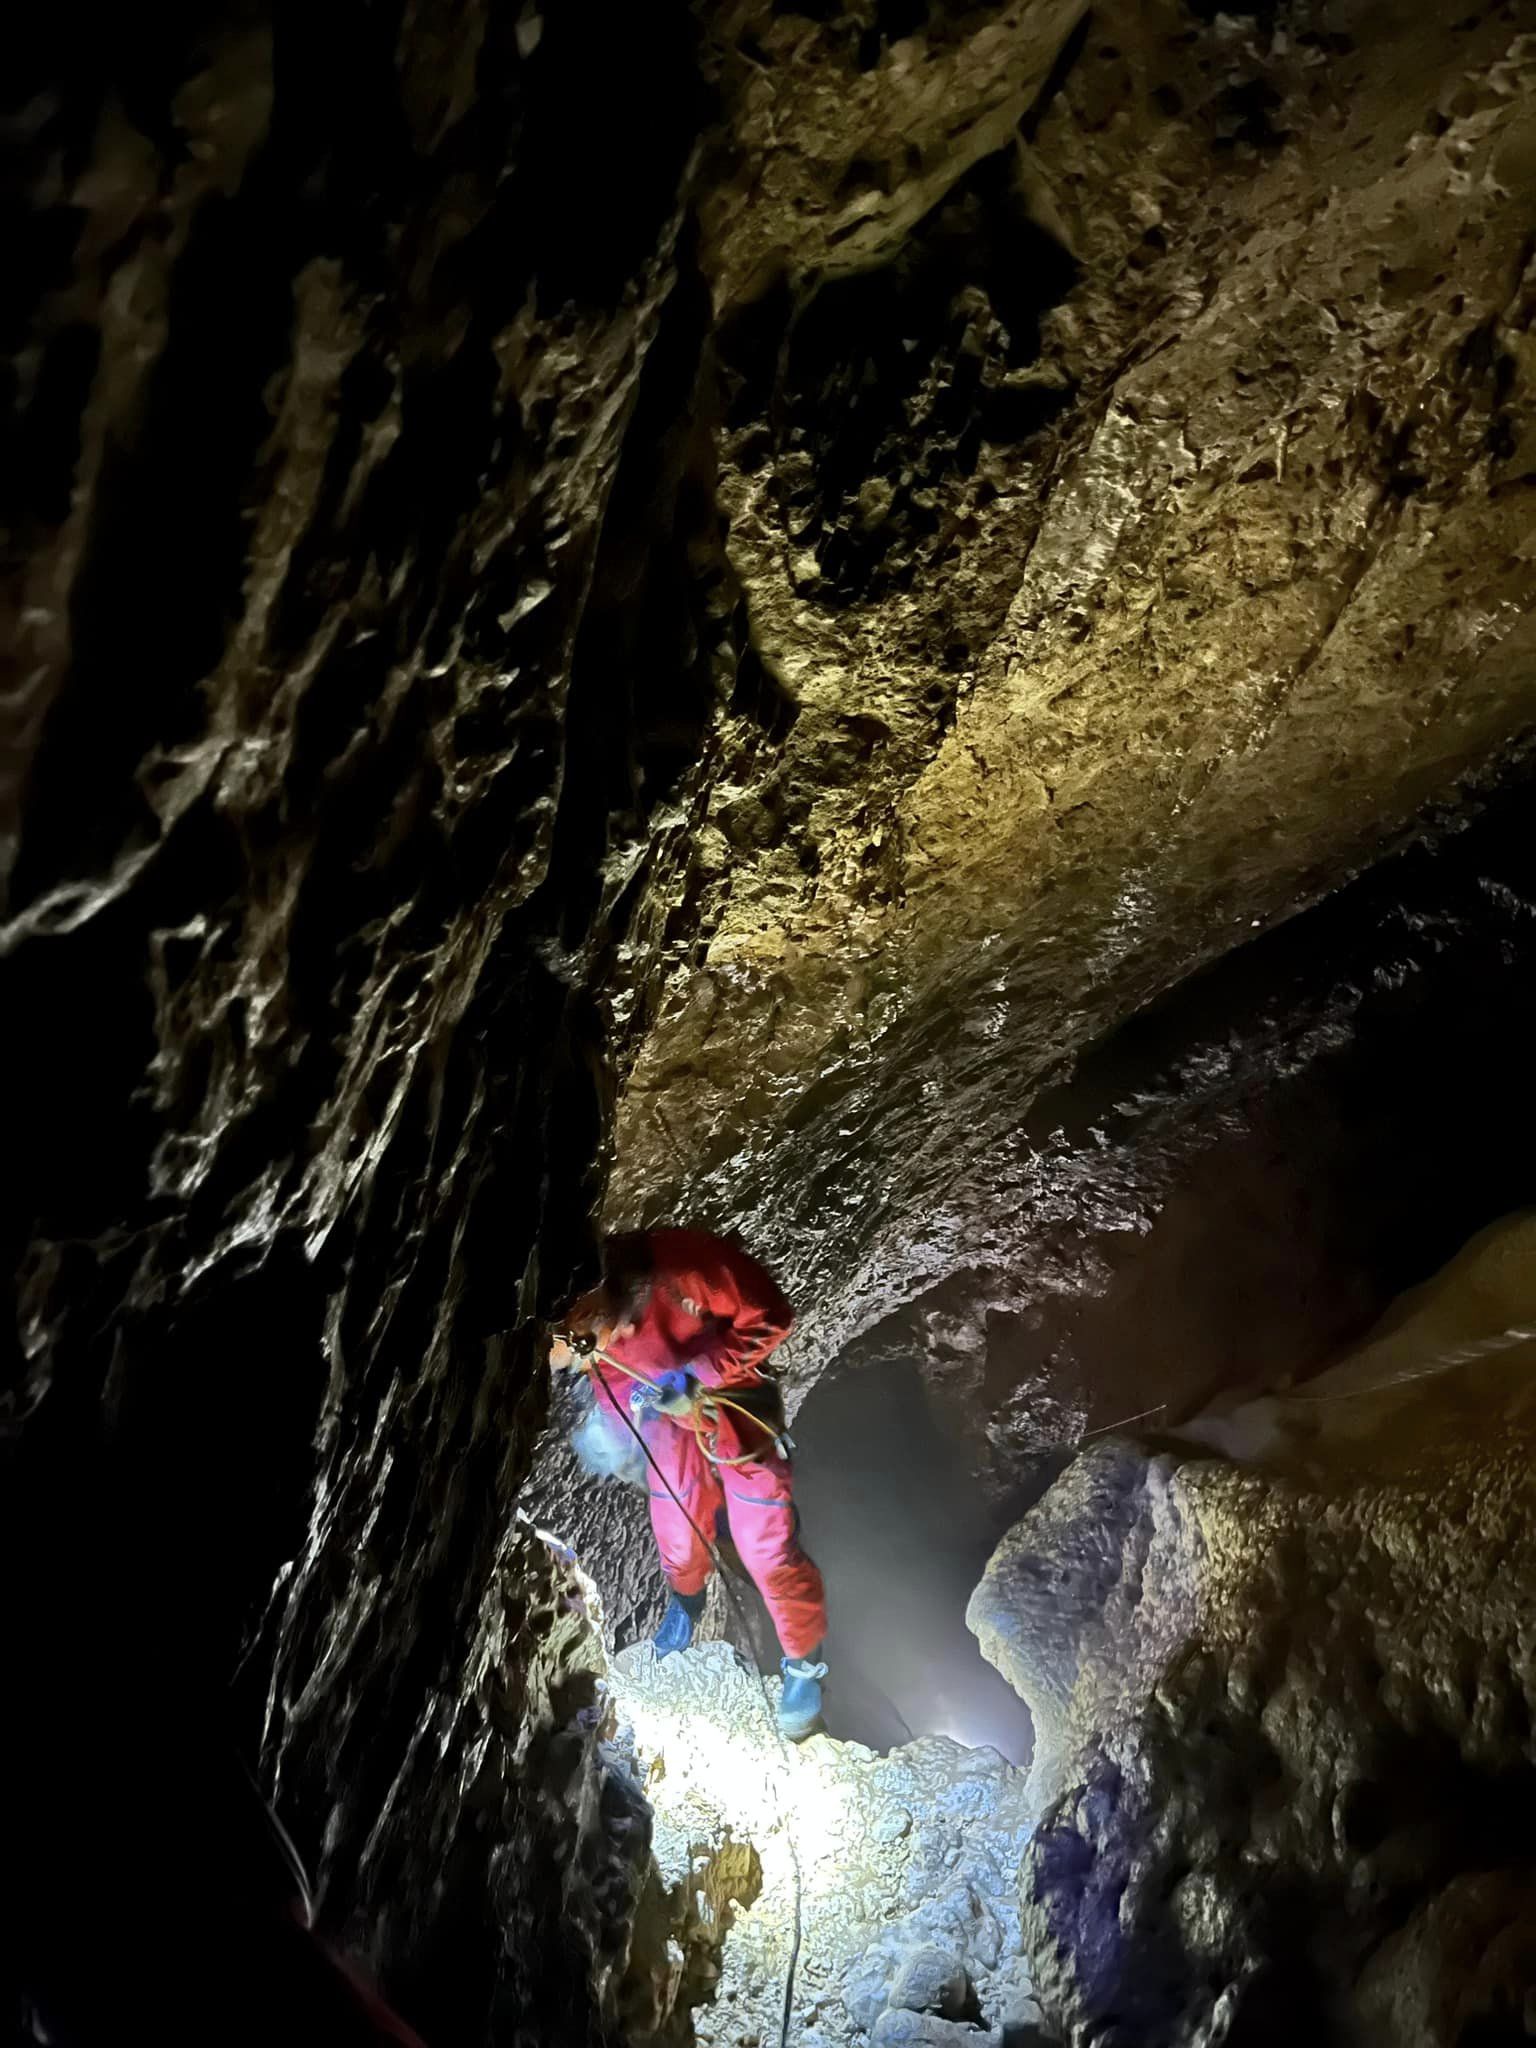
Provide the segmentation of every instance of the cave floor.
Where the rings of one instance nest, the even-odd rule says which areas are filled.
[[[1026,1777],[995,1752],[930,1735],[883,1755],[821,1734],[798,1746],[781,1745],[772,1728],[774,1681],[762,1681],[727,1644],[713,1642],[659,1661],[648,1644],[618,1653],[609,1680],[620,1752],[629,1758],[654,1812],[654,1855],[671,1903],[672,1953],[699,2043],[737,2048],[777,2041],[799,1897],[801,1936],[790,2037],[801,2048],[835,2048],[864,2039],[897,2001],[918,1957],[940,1954],[965,1978],[967,2017],[989,2030],[1036,2014],[1021,1953],[1016,1874],[1035,1821],[1025,1793]]]

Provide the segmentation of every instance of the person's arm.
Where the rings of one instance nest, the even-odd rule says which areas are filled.
[[[657,1390],[651,1399],[656,1412],[676,1420],[687,1418],[693,1411],[695,1374],[687,1368],[674,1368],[658,1372],[654,1377],[654,1385]]]
[[[768,1273],[754,1261],[722,1244],[715,1254],[702,1254],[670,1278],[680,1294],[698,1303],[712,1327],[700,1347],[694,1371],[702,1383],[723,1388],[752,1386],[758,1382],[764,1362],[787,1336],[794,1323],[793,1311]]]

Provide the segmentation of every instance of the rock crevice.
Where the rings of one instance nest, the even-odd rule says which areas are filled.
[[[9,1859],[28,1875],[0,1948],[0,2025],[89,2041],[154,2031],[173,1897],[208,2039],[238,1982],[267,1986],[247,1758],[314,1864],[321,1937],[354,1948],[436,2045],[683,2030],[709,1954],[766,1924],[774,1874],[717,1842],[669,1990],[621,1959],[673,1922],[591,1720],[599,1674],[520,1501],[600,1566],[613,1629],[643,1633],[657,1591],[634,1501],[585,1496],[552,1440],[538,1321],[588,1276],[599,1223],[686,1220],[736,1231],[773,1265],[802,1314],[784,1361],[792,1404],[852,1344],[908,1347],[954,1404],[989,1501],[1039,1484],[1038,1459],[1141,1409],[1170,1429],[1225,1386],[1313,1372],[1492,1213],[1529,1200],[1530,860],[1520,777],[1533,730],[1530,347],[1536,72],[1528,8],[1292,0],[1241,16],[1173,0],[877,0],[499,9],[474,0],[276,10],[257,4],[91,22],[56,7],[16,53],[3,127],[16,156],[0,718],[0,960],[8,1035],[0,1454],[5,1640],[27,1678],[5,1702]],[[1205,1700],[1242,1661],[1214,1636],[1147,1722],[1071,1781],[1074,1701],[1115,1642],[1040,1606],[1060,1804],[1030,1856],[1037,1941],[1066,1913],[1097,1942],[1119,1868],[1169,1885],[1136,1934],[1147,2013],[1215,2035],[1181,1971],[1198,1954],[1245,2014],[1273,1955],[1344,1970],[1232,1876],[1239,1834],[1279,1871],[1319,1854],[1342,1943],[1377,1925],[1358,1888],[1421,1885],[1344,1998],[1361,2034],[1495,2012],[1524,1949],[1507,1837],[1523,1682],[1491,1589],[1465,1641],[1444,1628],[1387,1713],[1421,1777],[1466,1788],[1472,1836],[1425,1862],[1359,1741],[1389,1744],[1368,1671],[1319,1633],[1295,1652],[1355,1673],[1293,1831],[1267,1805],[1297,1743],[1286,1691]],[[1090,1452],[1047,1511],[1070,1541],[1079,1491],[1114,1531],[1091,1584],[1135,1655],[1094,1706],[1117,1729],[1173,1637],[1240,1612],[1254,1531],[1274,1533],[1275,1599],[1408,1597],[1381,1545],[1418,1541],[1399,1493],[1332,1492],[1300,1547],[1281,1539],[1315,1478],[1244,1473],[1185,1448]],[[893,2044],[1008,2016],[995,1962],[945,1924],[880,1981],[959,1955],[971,1988],[915,2006],[842,2002],[849,2026]],[[1143,1852],[1161,1770],[1184,1770],[1206,1711],[1224,1733],[1209,1803],[1228,1835]],[[1446,1481],[1487,1550],[1516,1560],[1524,1498],[1502,1451]],[[931,1770],[939,1806],[992,1768],[923,1746],[861,1767],[865,1786]],[[1065,2025],[1105,2026],[1123,1928],[1091,1983],[1064,1961],[1049,1982]],[[871,1895],[858,1920],[874,1948],[919,1899]],[[1312,911],[1356,871],[1426,834],[1432,843]]]

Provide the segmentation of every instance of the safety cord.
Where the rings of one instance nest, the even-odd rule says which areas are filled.
[[[693,1432],[705,1457],[717,1467],[734,1467],[760,1462],[761,1453],[749,1453],[733,1458],[720,1457],[705,1432],[705,1420],[719,1407],[729,1408],[752,1423],[771,1439],[776,1454],[785,1461],[792,1446],[789,1439],[749,1409],[715,1389],[703,1389],[685,1425],[680,1418],[672,1418]],[[666,1393],[665,1387],[603,1351],[604,1360],[632,1381],[658,1394]],[[586,1362],[597,1350],[595,1346],[584,1352],[567,1336],[563,1339],[576,1357],[576,1369],[588,1370]]]
[[[1439,1353],[1412,1370],[1357,1386],[1311,1394],[1290,1389],[1267,1390],[1248,1397],[1254,1402],[1267,1399],[1280,1403],[1328,1405],[1341,1400],[1366,1398],[1422,1380],[1536,1340],[1536,1324],[1512,1326],[1500,1332]],[[1080,1443],[1164,1411],[1169,1404],[1165,1402],[1114,1422],[1083,1433],[1076,1441]]]
[[[1436,1354],[1413,1370],[1397,1374],[1373,1383],[1311,1395],[1290,1392],[1269,1397],[1314,1405],[1352,1398],[1362,1398],[1434,1376],[1454,1368],[1536,1340],[1536,1324],[1509,1327],[1484,1339],[1475,1340]]]
[[[295,1887],[296,1899],[305,1929],[312,1930],[314,1925],[314,1902],[309,1878],[302,1857],[255,1774],[242,1755],[237,1759],[242,1772],[259,1802],[275,1846],[286,1864]]]
[[[665,1475],[624,1403],[618,1401],[603,1369],[604,1362],[636,1379],[640,1377],[594,1344],[584,1358],[608,1394],[609,1400],[633,1435],[648,1464],[705,1549],[714,1566],[746,1640],[751,1641],[751,1625],[730,1580],[716,1543],[698,1524]],[[793,1929],[790,1956],[786,1972],[778,2048],[788,2048],[794,1986],[802,1939],[802,1867],[787,1806],[776,1783],[775,1796],[790,1853],[793,1879]],[[783,1735],[766,1678],[759,1669],[757,1673],[763,1704],[787,1774],[790,1769],[789,1745]]]

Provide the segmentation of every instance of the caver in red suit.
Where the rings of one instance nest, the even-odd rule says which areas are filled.
[[[711,1537],[723,1507],[735,1546],[766,1603],[789,1668],[812,1657],[827,1628],[822,1574],[800,1545],[790,1464],[777,1451],[773,1433],[727,1407],[716,1408],[701,1434],[695,1425],[698,1398],[712,1389],[749,1399],[768,1384],[761,1368],[792,1327],[793,1313],[770,1275],[746,1254],[708,1233],[667,1228],[610,1242],[604,1287],[573,1306],[566,1322],[595,1331],[611,1363],[590,1374],[596,1402],[611,1410],[625,1405],[658,1469],[646,1468],[652,1526],[666,1577],[684,1610],[696,1615],[712,1565],[696,1528]],[[661,1398],[615,1369],[627,1366],[664,1389]],[[658,1639],[658,1648],[684,1647],[688,1632],[676,1643]]]

